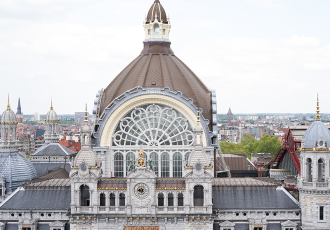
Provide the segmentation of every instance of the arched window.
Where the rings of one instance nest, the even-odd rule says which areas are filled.
[[[178,206],[183,206],[183,195],[184,194],[180,193],[178,195]]]
[[[168,206],[174,206],[174,202],[172,201],[174,201],[173,197],[174,199],[173,193],[169,193],[168,196]]]
[[[115,206],[115,195],[116,194],[112,193],[110,195],[110,206]]]
[[[156,25],[154,25],[154,35],[159,35],[159,27],[156,23]]]
[[[121,153],[117,152],[114,156],[114,167],[115,177],[123,177],[124,175],[124,168],[123,155]]]
[[[175,153],[174,152],[173,159],[173,177],[176,178],[181,178],[182,176],[182,157],[181,153],[177,153],[179,152]]]
[[[308,157],[306,164],[307,162],[306,167],[306,179],[308,182],[312,182],[312,160],[309,158]]]
[[[194,188],[194,206],[203,206],[204,204],[204,195],[203,186],[199,185],[196,185]]]
[[[159,164],[158,154],[155,152],[154,152],[150,154],[151,164],[150,166],[155,173],[157,176],[158,174],[158,162]]]
[[[82,206],[90,206],[90,196],[89,187],[86,185],[81,185],[80,188],[81,205]]]
[[[158,206],[164,206],[164,197],[163,193],[159,193],[158,196]]]
[[[186,152],[188,153],[185,153],[185,159],[186,165],[188,165],[189,155],[190,157],[190,152]]]
[[[161,158],[161,177],[169,177],[170,175],[170,163],[169,154],[167,152],[163,152],[165,153],[162,153]]]
[[[134,153],[130,152],[126,154],[126,175],[135,168],[135,157]]]
[[[325,166],[324,161],[323,159],[319,159],[318,162],[318,182],[325,182],[325,173],[324,170],[325,172],[324,164]]]
[[[100,206],[105,206],[106,197],[104,193],[101,193],[100,196]]]
[[[120,193],[119,198],[119,206],[125,206],[125,194],[124,193]]]

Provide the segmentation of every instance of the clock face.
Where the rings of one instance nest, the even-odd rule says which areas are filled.
[[[138,161],[138,166],[142,167],[143,165],[144,167],[145,162],[143,158],[139,158]]]
[[[148,186],[146,184],[142,183],[139,183],[135,185],[134,190],[135,196],[139,198],[144,198],[148,196],[149,192]]]
[[[323,141],[320,141],[319,144],[321,146],[323,146]]]
[[[195,166],[195,168],[198,172],[199,171],[202,169],[202,165],[199,163],[198,162]]]
[[[87,167],[84,163],[82,166],[81,164],[81,169],[82,171],[86,171],[87,169]]]

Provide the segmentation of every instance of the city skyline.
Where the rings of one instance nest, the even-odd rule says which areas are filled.
[[[253,0],[243,0],[234,2],[222,1],[185,1],[161,0],[162,5],[166,8],[172,23],[170,38],[174,52],[179,57],[192,69],[206,85],[217,91],[218,114],[225,114],[230,106],[234,114],[243,113],[314,113],[316,104],[316,93],[320,94],[321,113],[330,113],[330,104],[327,84],[330,71],[330,36],[325,29],[330,21],[330,17],[326,11],[330,3],[326,1],[291,1],[271,0],[267,1]],[[47,113],[52,97],[55,111],[59,114],[72,114],[77,111],[83,111],[86,101],[91,114],[94,98],[98,90],[105,86],[140,53],[144,37],[142,23],[147,9],[153,1],[148,0],[119,2],[109,1],[30,1],[0,2],[0,28],[2,32],[0,39],[0,74],[3,79],[0,90],[0,109],[6,110],[8,92],[12,109],[16,111],[18,97],[21,98],[22,111],[24,114]],[[190,13],[182,13],[183,9]]]

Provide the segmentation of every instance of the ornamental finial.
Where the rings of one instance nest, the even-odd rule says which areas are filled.
[[[51,97],[51,105],[50,110],[53,110],[52,99]]]
[[[87,123],[88,123],[88,119],[87,110],[87,104],[86,102],[85,109],[85,117],[83,118],[85,118],[84,122]]]
[[[200,121],[200,112],[198,108],[197,115],[197,123],[201,122]]]
[[[8,110],[12,109],[10,107],[9,97],[9,93],[8,95],[8,99],[7,110]]]
[[[319,111],[320,113],[319,107],[320,109],[319,104],[319,98],[317,93],[317,105],[316,109],[317,107],[316,114],[317,112],[316,117],[315,121],[316,119],[316,121],[320,121],[320,116]]]

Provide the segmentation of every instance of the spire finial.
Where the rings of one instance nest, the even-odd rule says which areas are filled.
[[[319,107],[320,109],[319,104],[319,98],[317,93],[317,105],[316,109],[317,107],[316,114],[317,112],[316,117],[315,121],[316,119],[316,121],[320,121],[320,116],[319,111],[320,113]]]
[[[9,93],[8,95],[8,99],[7,110],[8,110],[12,109],[10,107],[9,97]]]
[[[86,102],[85,109],[85,118],[84,122],[87,123],[88,123],[88,119],[87,110],[87,104]]]
[[[197,115],[197,123],[201,122],[200,121],[200,112],[198,108]]]
[[[51,105],[50,109],[53,110],[52,99],[51,97]]]

